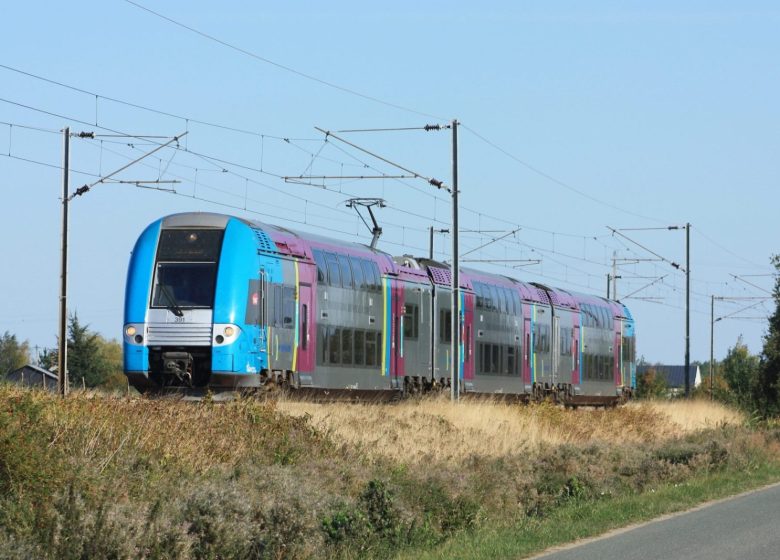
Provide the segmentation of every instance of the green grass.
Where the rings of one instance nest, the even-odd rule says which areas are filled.
[[[695,477],[683,483],[663,485],[647,492],[604,499],[575,502],[561,507],[543,519],[528,518],[512,526],[496,527],[461,533],[435,549],[427,551],[406,551],[397,558],[429,560],[441,558],[469,560],[515,558],[527,557],[552,547],[603,534],[611,530],[654,519],[667,514],[684,511],[700,504],[733,495],[780,481],[780,463],[765,463],[747,471],[730,470]]]

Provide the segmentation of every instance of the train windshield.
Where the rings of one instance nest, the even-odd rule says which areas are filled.
[[[170,308],[175,311],[181,308],[211,308],[213,304],[216,275],[216,263],[157,263],[152,304],[153,308]]]

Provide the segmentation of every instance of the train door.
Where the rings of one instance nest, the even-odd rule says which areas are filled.
[[[420,378],[428,378],[430,370],[430,354],[428,350],[428,342],[431,313],[428,295],[424,288],[416,285],[410,285],[405,288],[401,333],[402,339],[401,354],[403,355],[405,375]]]
[[[579,325],[573,325],[573,340],[572,349],[573,355],[572,364],[573,364],[571,376],[571,381],[573,385],[578,385],[581,383],[580,366],[580,329]]]
[[[554,314],[554,308],[550,307],[553,311],[551,341],[550,350],[551,354],[550,359],[552,367],[551,378],[551,384],[554,385],[558,382],[559,378],[560,350],[559,352],[560,344],[560,334],[559,317]]]
[[[391,386],[397,388],[402,381],[405,374],[404,335],[404,310],[405,292],[403,283],[394,279],[389,282],[392,294],[391,299],[390,311],[392,318],[390,364],[390,370]]]
[[[313,308],[313,290],[310,284],[301,283],[299,287],[298,310],[297,363],[294,369],[299,372],[312,372],[314,365],[314,348],[313,323],[312,318],[314,317]]]
[[[613,365],[613,376],[617,387],[624,385],[622,377],[622,372],[620,366],[620,358],[622,354],[622,346],[621,333],[619,330],[614,334],[614,338]]]
[[[532,351],[533,353],[532,342],[532,335],[531,318],[528,313],[525,313],[523,334],[524,338],[522,368],[525,387],[525,392],[530,392],[532,383],[536,380],[534,378]]]
[[[474,376],[475,366],[473,356],[473,339],[474,317],[474,308],[475,298],[474,294],[466,293],[462,300],[463,324],[461,330],[461,344],[462,376],[464,387],[461,388],[462,391],[470,391],[474,389]]]

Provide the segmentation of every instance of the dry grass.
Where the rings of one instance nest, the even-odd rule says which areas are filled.
[[[102,472],[120,458],[142,456],[162,465],[175,463],[193,472],[204,472],[214,467],[233,466],[260,456],[263,462],[285,462],[285,454],[298,453],[308,445],[315,445],[323,440],[301,419],[277,413],[275,403],[244,399],[222,404],[206,402],[196,403],[172,399],[124,398],[97,393],[77,391],[64,401],[43,392],[22,390],[0,385],[0,402],[10,402],[28,399],[42,409],[42,429],[46,430],[51,443],[76,461],[85,460]]]
[[[725,425],[736,425],[744,423],[746,419],[744,413],[720,403],[701,399],[686,401],[681,400],[673,401],[653,401],[630,405],[633,406],[646,407],[665,416],[683,431],[688,432]]]
[[[615,443],[663,441],[692,431],[721,424],[741,422],[741,414],[722,406],[702,401],[660,403],[640,403],[609,410],[567,410],[547,404],[526,406],[482,401],[465,402],[455,405],[442,398],[403,402],[395,405],[379,404],[326,404],[285,400],[278,404],[278,410],[296,416],[309,416],[314,427],[328,433],[336,443],[359,447],[368,458],[385,457],[411,464],[434,460],[457,464],[471,456],[498,457],[529,453],[543,445],[582,444],[593,442]]]

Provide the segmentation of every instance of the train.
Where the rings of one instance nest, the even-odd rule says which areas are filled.
[[[123,335],[124,370],[130,384],[141,392],[169,388],[238,391],[278,387],[294,390],[316,390],[335,394],[400,396],[450,387],[452,334],[451,268],[443,262],[407,255],[395,256],[362,244],[337,240],[224,214],[195,212],[169,215],[150,224],[138,238],[130,258],[125,295]],[[460,268],[459,358],[456,368],[462,395],[499,395],[529,400],[549,398],[568,404],[612,404],[630,398],[636,386],[635,325],[629,309],[620,302],[468,268]]]

